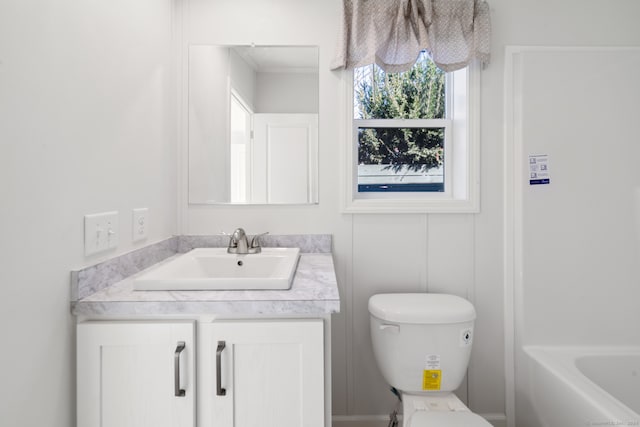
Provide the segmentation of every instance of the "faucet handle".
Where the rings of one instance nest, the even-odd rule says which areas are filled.
[[[268,232],[263,232],[265,233],[258,234],[253,236],[250,246],[252,248],[259,248],[260,246],[260,237],[264,236],[265,235],[270,233]]]

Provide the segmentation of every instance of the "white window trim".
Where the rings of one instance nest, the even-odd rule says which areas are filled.
[[[364,120],[353,120],[353,73],[350,69],[342,73],[345,113],[345,143],[341,153],[341,212],[346,213],[470,213],[479,212],[480,203],[479,128],[480,102],[479,98],[480,78],[480,67],[476,62],[467,67],[466,80],[467,91],[453,91],[454,96],[450,97],[453,114],[452,126],[453,140],[446,155],[453,162],[453,166],[445,166],[445,170],[453,171],[451,176],[445,176],[445,192],[421,193],[373,193],[373,195],[359,196],[357,190],[357,148],[354,140],[357,130],[357,123],[362,124]]]

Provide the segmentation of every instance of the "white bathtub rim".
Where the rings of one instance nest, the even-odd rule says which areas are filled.
[[[621,414],[628,419],[622,421],[640,421],[640,415],[598,385],[581,372],[574,362],[577,358],[587,356],[614,355],[640,355],[640,346],[553,346],[531,345],[523,347],[524,352],[534,361],[538,363],[551,372],[563,383],[604,415],[612,419],[620,419]],[[616,409],[612,413],[612,407]]]

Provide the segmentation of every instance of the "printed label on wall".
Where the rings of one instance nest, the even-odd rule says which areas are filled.
[[[422,389],[426,391],[437,391],[441,389],[441,370],[430,370],[424,369],[423,374]]]
[[[550,184],[549,158],[545,153],[540,155],[529,155],[529,181],[530,185]]]

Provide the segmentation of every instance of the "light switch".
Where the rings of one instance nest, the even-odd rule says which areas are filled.
[[[118,240],[119,236],[118,229],[119,229],[118,222],[118,212],[110,212],[106,217],[107,244],[108,249],[116,248],[118,245]]]
[[[136,209],[133,209],[132,226],[133,224],[132,233],[132,239],[134,242],[146,239],[148,235],[148,208],[140,208]]]
[[[89,255],[117,247],[118,243],[118,211],[113,211],[104,213],[85,215],[84,220],[85,255]]]

